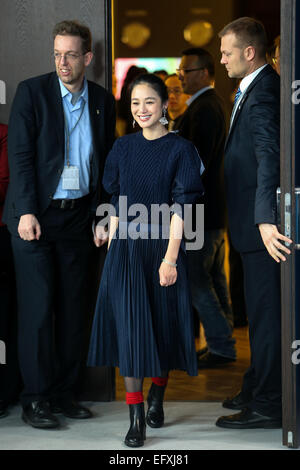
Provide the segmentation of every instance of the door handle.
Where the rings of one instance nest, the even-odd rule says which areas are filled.
[[[291,195],[290,193],[286,193],[285,195],[284,204],[284,233],[286,237],[291,238]],[[288,248],[289,245],[288,241],[287,243],[286,241],[285,244]]]
[[[292,233],[292,225],[291,202],[291,193],[285,193],[284,198],[284,224],[281,223],[280,216],[281,189],[279,187],[277,190],[277,206],[278,224],[286,237],[291,238]],[[295,234],[294,247],[296,250],[300,250],[300,186],[295,189]],[[285,244],[288,248],[290,246],[286,241]]]

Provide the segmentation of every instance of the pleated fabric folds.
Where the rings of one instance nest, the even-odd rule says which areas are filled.
[[[119,366],[121,375],[131,377],[151,377],[160,376],[162,371],[175,369],[186,370],[190,376],[197,375],[197,369],[190,298],[188,294],[188,288],[185,264],[185,252],[181,250],[177,261],[178,267],[178,278],[175,286],[161,287],[159,281],[159,268],[169,240],[117,240],[112,241],[106,260],[100,286],[91,337],[88,366]]]

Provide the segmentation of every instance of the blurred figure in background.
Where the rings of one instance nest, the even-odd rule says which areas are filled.
[[[131,113],[130,112],[130,99],[131,93],[130,86],[139,75],[147,73],[147,70],[133,65],[128,69],[122,88],[121,93],[120,100],[117,101],[117,119],[116,128],[118,137],[131,133],[135,132],[140,129],[138,125],[134,128],[132,122],[133,122]]]
[[[114,97],[116,97],[117,89],[117,78],[115,73],[115,69],[113,65],[112,72],[112,93]]]
[[[6,226],[2,221],[2,216],[3,208],[9,181],[9,174],[7,150],[7,126],[0,123],[0,308],[1,312],[0,319],[0,340],[5,347],[5,358],[0,357],[0,418],[7,416],[7,408],[18,396],[21,386],[21,382],[17,354],[17,325],[16,290],[14,270],[10,236]]]
[[[280,35],[274,39],[273,43],[269,48],[266,55],[267,63],[271,65],[274,70],[280,75]]]
[[[230,274],[229,285],[231,302],[232,312],[233,312],[234,328],[244,327],[248,324],[244,294],[244,279],[242,262],[240,254],[235,250],[232,244],[229,231],[228,230],[229,254],[229,264]],[[236,86],[230,96],[230,100],[234,106],[235,97],[237,93],[239,86],[240,80],[238,80]]]
[[[273,63],[273,67],[278,74],[279,76],[280,74],[280,36],[277,36],[274,41],[275,51],[273,59],[272,58]]]
[[[161,78],[164,82],[168,76],[168,74],[166,70],[160,69],[162,70],[158,70],[154,71],[154,75],[159,76],[157,77]]]
[[[167,88],[169,98],[168,103],[168,111],[169,123],[168,130],[172,131],[174,127],[180,118],[187,108],[186,102],[190,95],[185,94],[183,91],[181,82],[176,74],[172,74],[167,77],[165,81]]]
[[[234,324],[234,328],[245,327],[248,323],[244,293],[244,278],[243,267],[241,257],[239,253],[235,250],[232,244],[229,231],[228,233],[229,247],[229,256],[230,278],[229,285],[231,301],[231,305],[233,314]]]
[[[202,180],[206,192],[199,202],[204,204],[204,246],[199,250],[187,251],[189,276],[193,307],[196,311],[204,329],[208,349],[198,351],[198,369],[221,367],[236,360],[235,341],[232,336],[233,328],[233,317],[230,304],[228,287],[224,269],[225,245],[226,212],[223,168],[226,127],[223,103],[214,88],[215,67],[213,58],[209,52],[201,48],[191,48],[183,51],[180,67],[177,71],[184,92],[192,96],[187,102],[188,108],[179,120],[175,127],[181,136],[193,142],[197,149],[205,167]]]

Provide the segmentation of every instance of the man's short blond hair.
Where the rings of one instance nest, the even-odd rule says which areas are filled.
[[[253,18],[248,17],[244,17],[237,19],[225,26],[218,34],[221,39],[224,35],[233,34],[237,37],[237,47],[243,49],[249,46],[254,47],[258,54],[259,58],[265,58],[267,53],[268,43],[266,32],[263,24],[259,21]]]

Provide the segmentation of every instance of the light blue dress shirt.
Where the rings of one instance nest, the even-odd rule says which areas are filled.
[[[65,118],[65,123],[68,127],[70,135],[70,145],[69,156],[70,166],[76,166],[79,170],[79,185],[80,189],[76,190],[66,190],[62,189],[62,177],[61,177],[53,199],[75,199],[83,197],[89,193],[90,173],[90,166],[93,150],[91,126],[89,113],[88,94],[88,88],[87,81],[85,78],[83,89],[74,107],[71,102],[72,98],[72,94],[67,89],[59,79]],[[65,155],[64,168],[67,164],[67,134],[65,130]],[[78,124],[76,125],[82,111],[84,105],[84,110]],[[76,126],[73,132],[71,132],[75,125]]]

